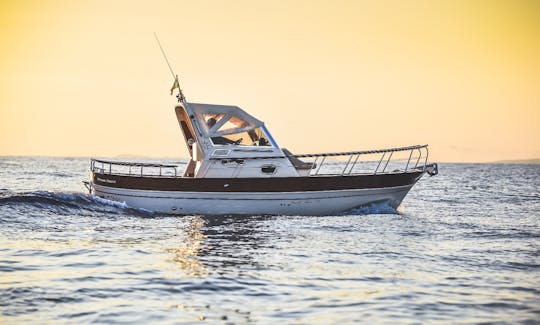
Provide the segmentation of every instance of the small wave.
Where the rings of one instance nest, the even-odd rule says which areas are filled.
[[[123,214],[127,212],[133,214],[151,215],[153,212],[143,209],[139,209],[128,206],[125,202],[119,202],[107,200],[93,195],[78,193],[69,193],[42,191],[26,192],[20,193],[8,191],[2,191],[0,194],[0,207],[5,206],[17,209],[24,208],[36,208],[46,210],[51,210],[58,213],[64,214],[68,214],[76,210],[78,212],[83,211],[107,213],[116,213]]]
[[[6,197],[16,194],[16,193],[8,189],[2,188],[0,188],[0,199]]]
[[[102,198],[97,196],[91,195],[89,196],[96,202],[100,204],[115,207],[121,209],[129,209],[130,207],[124,202],[113,201]],[[143,210],[145,209],[140,209]]]
[[[354,208],[343,213],[340,215],[359,215],[380,214],[398,214],[397,210],[391,206],[389,202],[384,201]]]

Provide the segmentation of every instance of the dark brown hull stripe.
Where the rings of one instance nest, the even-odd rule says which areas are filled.
[[[297,177],[271,178],[178,178],[156,177],[142,177],[94,173],[92,178],[94,184],[112,188],[161,191],[198,192],[218,192],[222,193],[235,192],[302,192],[385,188],[412,185],[423,175],[422,171],[394,174],[337,176]]]

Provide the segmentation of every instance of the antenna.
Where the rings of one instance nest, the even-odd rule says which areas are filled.
[[[169,62],[165,52],[163,49],[158,37],[156,33],[155,32],[153,33],[156,40],[161,51],[166,62],[173,77],[174,79],[176,76]]]
[[[171,66],[164,50],[160,42],[156,32],[153,32],[154,36],[162,53],[165,60],[172,75],[174,79],[174,83],[172,88],[171,89],[171,95],[172,95],[174,88],[178,88],[179,92],[180,93],[176,96],[179,102],[182,102],[185,106],[186,104],[186,99],[180,87],[178,79],[178,75],[175,74]]]

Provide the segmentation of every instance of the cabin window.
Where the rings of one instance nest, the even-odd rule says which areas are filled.
[[[202,113],[205,124],[209,130],[222,119],[225,115],[226,114],[210,113],[204,113],[203,115]]]
[[[182,131],[184,134],[186,141],[187,142],[190,149],[192,149],[192,143],[190,143],[190,139],[192,142],[194,139],[194,138],[186,122],[184,121],[182,121],[180,122]]]
[[[229,145],[229,144],[245,146],[271,146],[270,142],[261,127],[252,130],[226,135],[214,137],[211,138],[213,143],[216,145]]]
[[[218,132],[223,133],[227,133],[234,132],[234,130],[237,130],[249,128],[253,128],[255,126],[250,123],[234,115],[233,115],[222,125],[221,125],[217,131]]]

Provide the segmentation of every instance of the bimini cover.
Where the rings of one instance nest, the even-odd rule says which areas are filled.
[[[250,131],[263,126],[263,122],[255,118],[236,106],[216,105],[209,104],[187,103],[195,115],[197,120],[208,137],[216,137]]]

